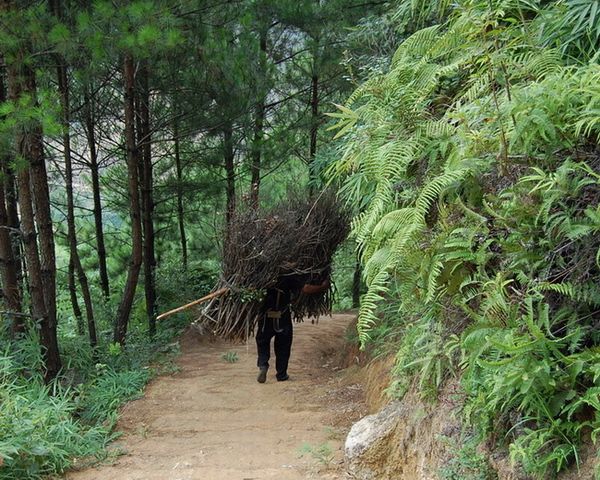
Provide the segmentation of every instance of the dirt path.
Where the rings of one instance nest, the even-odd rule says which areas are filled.
[[[266,385],[256,383],[255,348],[252,342],[248,347],[219,343],[207,343],[191,333],[182,338],[182,354],[178,361],[181,371],[171,376],[160,377],[149,386],[144,397],[127,405],[118,428],[126,433],[118,442],[127,451],[126,455],[117,457],[115,463],[68,474],[67,480],[196,480],[333,479],[344,478],[339,468],[343,438],[350,423],[362,414],[362,393],[359,386],[345,380],[336,368],[332,354],[343,347],[344,333],[353,316],[336,314],[332,319],[325,318],[316,326],[309,322],[295,325],[289,382],[276,382],[271,368]],[[227,363],[221,355],[234,350],[240,358],[237,363]]]

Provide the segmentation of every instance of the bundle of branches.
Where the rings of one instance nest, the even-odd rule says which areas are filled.
[[[228,293],[212,300],[203,310],[200,321],[216,334],[225,338],[240,339],[247,337],[253,330],[257,320],[263,312],[263,300],[267,289],[276,287],[281,280],[298,286],[292,307],[295,319],[299,321],[307,317],[317,317],[331,312],[333,291],[333,285],[318,295],[300,295],[301,286],[306,283],[319,284],[329,276],[333,254],[347,236],[349,228],[349,215],[340,205],[333,194],[325,192],[317,198],[291,197],[268,211],[243,210],[234,215],[227,229],[225,237],[221,281],[214,287],[215,292],[226,288]]]

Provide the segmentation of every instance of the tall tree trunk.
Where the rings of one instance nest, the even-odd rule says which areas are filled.
[[[81,310],[78,302],[76,285],[75,278],[75,268],[74,263],[72,255],[69,260],[68,271],[68,287],[73,313],[75,317],[78,335],[84,335],[85,333],[83,319]]]
[[[235,172],[233,138],[233,129],[231,124],[226,124],[223,129],[223,145],[224,161],[227,179],[226,192],[226,220],[228,226],[235,212],[236,206],[235,179]]]
[[[314,161],[317,149],[317,137],[319,125],[319,78],[317,74],[313,72],[311,83],[311,122],[310,135],[309,158],[309,172],[310,190],[314,191],[315,188],[316,176]],[[313,71],[315,71],[316,66],[313,64]]]
[[[266,97],[266,66],[267,44],[267,29],[262,29],[260,35],[259,83],[258,90],[258,98],[255,108],[254,131],[252,146],[251,181],[250,204],[252,208],[257,209],[259,205],[259,198],[262,146],[264,134],[265,105]]]
[[[102,214],[102,208],[100,192],[99,167],[98,163],[97,146],[95,135],[95,120],[93,112],[93,100],[89,93],[89,85],[86,85],[84,90],[85,102],[84,113],[87,139],[90,156],[90,169],[92,182],[93,198],[93,213],[94,217],[98,259],[100,282],[104,297],[108,299],[110,294],[109,281],[107,270],[107,260],[104,236]]]
[[[188,260],[187,253],[187,244],[184,219],[183,194],[183,187],[182,168],[180,154],[180,145],[178,120],[175,118],[173,127],[174,137],[175,162],[176,166],[177,184],[177,212],[182,252],[182,256],[184,269],[187,269]]]
[[[23,298],[23,293],[25,289],[23,283],[26,276],[22,267],[24,260],[22,245],[22,239],[20,233],[20,223],[18,211],[16,180],[16,174],[13,168],[9,165],[5,165],[2,173],[4,176],[4,190],[8,220],[8,224],[10,228],[11,236],[10,234],[13,253],[15,260],[15,266],[21,298]]]
[[[2,282],[2,288],[5,305],[8,311],[7,318],[10,323],[10,330],[13,337],[17,336],[25,332],[25,323],[22,314],[22,302],[21,291],[19,283],[19,260],[15,255],[13,249],[10,230],[11,226],[7,209],[5,194],[6,175],[13,175],[8,170],[8,165],[10,160],[6,152],[0,152],[0,172],[2,172],[2,178],[0,178],[0,270]],[[4,72],[0,72],[0,105],[6,101],[7,95],[4,79]],[[0,63],[4,62],[0,56]]]
[[[156,319],[157,313],[155,275],[156,264],[155,251],[155,238],[153,220],[154,205],[153,196],[153,171],[151,151],[150,108],[149,73],[147,61],[142,61],[139,70],[139,111],[140,127],[138,145],[141,145],[142,161],[141,178],[142,186],[141,190],[143,223],[144,252],[143,256],[145,297],[149,331],[150,338],[156,334]]]
[[[45,366],[44,378],[48,381],[56,377],[61,368],[61,362],[56,331],[56,324],[51,324],[44,297],[44,292],[40,259],[37,244],[31,193],[29,169],[25,168],[18,172],[19,202],[21,210],[21,226],[25,256],[29,274],[28,278],[31,309],[33,320],[40,326],[40,338]]]
[[[80,259],[77,244],[72,173],[72,162],[70,128],[70,106],[69,89],[66,64],[61,56],[57,55],[57,76],[62,110],[63,132],[63,149],[65,164],[65,170],[67,205],[67,234],[69,246],[70,261],[75,269],[80,285],[85,307],[90,345],[94,348],[97,346],[97,336],[92,301],[87,278]],[[51,5],[54,15],[60,20],[61,12],[60,0],[52,0]],[[73,285],[71,293],[74,307],[77,303],[76,291]]]
[[[123,63],[124,99],[124,117],[128,181],[130,208],[132,252],[124,292],[116,316],[114,328],[114,341],[121,344],[125,343],[129,318],[141,267],[143,246],[140,210],[138,172],[138,162],[139,156],[137,150],[135,131],[134,89],[135,85],[134,60],[131,54],[126,54]]]
[[[2,283],[2,290],[4,299],[8,313],[6,316],[10,323],[10,328],[12,336],[17,336],[25,332],[25,328],[24,317],[21,315],[22,311],[21,292],[19,286],[19,279],[17,273],[17,261],[14,256],[11,241],[3,186],[0,184],[0,267]]]
[[[27,138],[25,147],[27,151],[25,158],[29,158],[30,174],[36,225],[39,236],[39,247],[43,292],[49,322],[55,334],[57,325],[56,306],[56,269],[54,235],[51,213],[49,187],[43,149],[42,126],[38,124],[29,129],[25,136]],[[25,79],[26,83],[25,91],[34,99],[36,92],[35,72],[27,66]]]
[[[23,297],[23,292],[29,287],[23,285],[24,280],[26,284],[26,272],[23,267],[25,259],[23,255],[22,240],[20,233],[20,223],[18,211],[16,180],[16,173],[10,165],[4,164],[1,172],[4,178],[4,193],[5,197],[8,221],[8,225],[10,229],[10,234],[13,256],[15,260],[15,267],[17,278],[17,283],[19,290],[21,300]]]
[[[54,247],[49,202],[49,194],[43,152],[42,130],[39,124],[25,127],[19,126],[16,135],[16,152],[26,161],[26,165],[18,171],[18,191],[21,216],[21,228],[26,259],[29,272],[29,289],[33,320],[39,323],[42,351],[45,362],[45,377],[47,381],[55,377],[61,369],[61,360],[58,345],[56,327],[55,280]],[[16,52],[7,66],[9,95],[10,100],[17,102],[26,96],[34,103],[37,95],[34,70],[25,63],[25,52],[21,49]],[[36,222],[40,230],[40,252],[36,240]],[[10,2],[3,2],[2,7],[14,8]],[[34,218],[33,201],[36,206],[36,218]],[[35,200],[32,196],[32,189],[36,193]]]

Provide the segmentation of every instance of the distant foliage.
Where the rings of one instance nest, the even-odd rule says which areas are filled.
[[[353,221],[353,233],[359,247],[368,288],[361,305],[358,328],[363,345],[378,337],[382,304],[390,301],[384,321],[392,338],[399,338],[394,391],[403,395],[415,375],[422,393],[432,396],[448,375],[460,375],[467,398],[463,415],[480,432],[505,439],[511,458],[540,479],[579,462],[579,445],[588,434],[594,442],[600,430],[600,365],[597,326],[600,317],[600,155],[597,144],[600,127],[600,68],[588,47],[596,44],[599,13],[595,2],[464,1],[450,8],[447,18],[434,19],[399,45],[388,72],[368,78],[333,115],[337,120],[338,135],[345,139],[345,153],[328,167],[331,178],[341,182],[340,194],[362,209]],[[413,13],[400,8],[398,15],[404,20]]]

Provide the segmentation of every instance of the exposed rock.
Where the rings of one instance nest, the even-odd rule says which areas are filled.
[[[459,421],[453,413],[456,407],[448,392],[441,392],[439,403],[433,404],[421,401],[414,393],[407,394],[402,401],[396,401],[389,404],[377,414],[367,416],[354,425],[348,435],[345,446],[346,468],[351,478],[358,480],[438,480],[438,472],[449,457],[449,446],[453,443],[452,439],[460,433]]]
[[[451,380],[441,389],[436,403],[424,401],[412,390],[400,401],[394,401],[377,413],[363,418],[352,426],[345,443],[345,453],[346,471],[349,478],[356,480],[439,480],[443,471],[455,467],[457,454],[463,445],[464,435],[459,413],[464,399],[457,380]],[[492,448],[488,445],[482,445],[476,450],[484,456],[490,469],[487,477],[468,477],[473,478],[496,478],[500,480],[532,480],[519,467],[511,463],[506,450]],[[580,465],[556,476],[557,480],[592,480],[598,463],[596,449],[591,443],[580,452]]]
[[[369,415],[363,418],[358,422],[353,425],[346,439],[345,446],[345,456],[350,470],[360,470],[360,466],[365,453],[381,444],[385,443],[397,424],[401,409],[401,402],[392,402],[377,414]],[[365,476],[366,472],[361,478],[373,478],[375,477]]]

